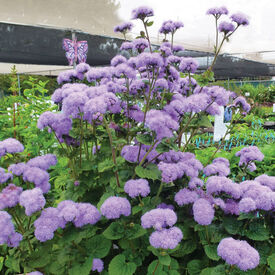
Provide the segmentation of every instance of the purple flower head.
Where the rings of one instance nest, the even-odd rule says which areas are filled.
[[[107,68],[92,68],[86,73],[86,77],[88,82],[99,81],[104,78],[108,78],[111,77],[110,71],[111,71],[109,68],[107,72]]]
[[[166,34],[170,33],[174,34],[176,30],[184,26],[182,22],[178,21],[175,22],[171,20],[166,20],[168,21],[164,21],[159,31],[161,33]]]
[[[17,140],[13,138],[9,138],[2,141],[0,141],[0,158],[6,154],[7,153],[14,153],[23,152],[24,150],[24,146]]]
[[[179,206],[182,206],[188,204],[193,203],[200,198],[199,197],[197,193],[197,192],[189,190],[190,189],[184,188],[182,189],[176,193],[175,198],[175,200]]]
[[[130,22],[125,22],[121,23],[121,24],[114,27],[114,32],[118,32],[125,33],[128,31],[131,31],[132,27],[133,29],[133,24]]]
[[[171,56],[172,55],[172,51],[171,48],[164,45],[161,45],[159,49],[159,52],[160,50],[162,56],[165,57]]]
[[[137,38],[139,39],[136,39],[132,41],[133,47],[135,49],[140,53],[144,51],[145,49],[149,47],[149,43],[148,43],[147,39],[141,38]]]
[[[207,10],[206,14],[208,15],[221,16],[222,14],[226,14],[224,15],[228,14],[228,9],[224,6],[220,7],[214,7]]]
[[[275,191],[275,176],[269,176],[265,174],[261,175],[255,178],[255,181],[258,181],[261,185],[269,187],[272,191]]]
[[[8,168],[8,171],[17,176],[18,176],[22,175],[24,171],[28,166],[24,163],[19,163],[15,164],[11,164]],[[1,167],[0,169],[0,175],[1,173]]]
[[[37,188],[38,187],[42,189],[43,193],[47,193],[50,189],[49,178],[49,174],[45,171],[37,167],[29,167],[23,171],[23,180],[26,182],[33,182]]]
[[[116,56],[112,58],[111,63],[112,66],[115,67],[120,64],[122,64],[127,62],[127,60],[124,56],[120,55],[116,55]]]
[[[230,237],[221,240],[217,248],[217,253],[221,258],[225,260],[227,264],[232,265],[237,265],[241,270],[246,271],[250,269],[253,269],[258,266],[260,258],[258,251],[249,245],[246,241],[236,240]]]
[[[160,231],[156,231],[151,234],[149,240],[151,245],[156,248],[169,249],[174,249],[179,244],[183,237],[182,231],[177,227],[172,227],[168,229],[163,229]]]
[[[138,162],[142,160],[146,153],[142,148],[139,152],[139,146],[136,146],[126,145],[122,148],[121,152],[121,156],[126,160],[133,163]],[[138,158],[139,155],[139,160]]]
[[[82,63],[84,62],[80,63],[77,65],[76,66],[75,70],[79,73],[87,73],[85,72],[89,71],[90,67],[87,63]]]
[[[34,213],[41,210],[45,205],[46,201],[43,195],[43,193],[41,189],[39,188],[33,188],[35,189],[27,190],[23,191],[20,196],[19,198],[19,202],[21,206],[25,207],[25,212],[27,216],[31,216]]]
[[[23,237],[20,233],[15,232],[13,233],[9,236],[9,237],[7,241],[7,245],[10,247],[18,247],[20,242],[22,241]]]
[[[171,65],[175,66],[179,65],[182,59],[181,57],[173,55],[171,55],[167,57],[166,62],[167,64],[171,64]]]
[[[129,202],[126,198],[112,196],[105,200],[100,209],[101,213],[108,219],[116,219],[120,217],[121,215],[128,216],[131,214],[131,206]]]
[[[184,73],[188,72],[189,73],[195,73],[197,69],[199,66],[198,62],[194,59],[190,57],[188,58],[183,58],[179,66],[179,70]]]
[[[221,106],[224,106],[228,104],[230,95],[230,92],[226,90],[222,87],[218,86],[211,86],[213,87],[209,87],[209,89],[207,89],[206,93],[210,95],[213,101],[214,99],[216,103]]]
[[[207,225],[211,224],[211,223],[214,218],[214,213],[215,213],[214,209],[208,200],[201,198],[194,202],[193,207],[194,220],[198,223],[202,225]]]
[[[143,52],[145,53],[141,53],[137,58],[138,59],[137,63],[138,67],[143,67],[147,66],[152,67],[162,67],[163,65],[163,60],[160,54],[158,53],[151,53]]]
[[[191,178],[191,179],[188,184],[189,188],[194,189],[198,187],[202,187],[204,184],[204,182],[200,179],[196,177],[195,177]]]
[[[223,21],[219,24],[218,28],[219,32],[223,32],[225,35],[230,32],[233,32],[235,30],[235,26],[231,23],[229,22]]]
[[[43,156],[39,156],[29,160],[26,165],[30,166],[31,167],[37,167],[43,170],[48,170],[51,166],[55,166],[57,163],[57,159],[55,155],[53,154],[47,154]]]
[[[233,102],[233,106],[237,107],[240,106],[245,112],[249,112],[251,108],[250,104],[248,104],[245,98],[241,96],[237,97]]]
[[[61,219],[64,219],[64,223],[71,222],[75,220],[78,217],[79,213],[78,209],[77,208],[77,203],[74,202],[70,200],[63,200],[65,201],[61,201],[58,205],[57,208],[59,212],[59,214],[58,214]]]
[[[166,209],[170,209],[174,211],[175,209],[173,205],[164,203],[159,203],[161,204],[157,205],[157,208]]]
[[[254,200],[248,197],[249,198],[244,198],[240,200],[239,204],[239,208],[240,212],[248,213],[249,212],[256,210],[257,208],[256,204]]]
[[[180,45],[173,45],[173,51],[176,52],[184,51],[184,47]]]
[[[147,114],[145,122],[145,125],[151,129],[149,130],[155,131],[157,137],[155,137],[159,140],[166,137],[168,138],[173,137],[173,131],[178,129],[179,125],[176,121],[172,119],[170,115],[163,111],[159,110],[155,110],[151,109]]]
[[[121,45],[120,49],[121,51],[126,50],[132,50],[133,48],[134,47],[132,42],[123,42]]]
[[[93,260],[92,271],[95,271],[102,272],[104,268],[104,264],[102,260],[97,258],[94,258]]]
[[[139,19],[143,20],[147,17],[155,16],[154,15],[154,13],[152,8],[146,6],[142,6],[137,8],[132,11],[132,19]]]
[[[257,146],[248,146],[250,147],[245,147],[239,151],[235,154],[236,156],[240,157],[239,166],[243,165],[247,165],[252,161],[262,161],[264,157],[264,156],[258,148]]]
[[[80,184],[80,182],[79,181],[75,181],[74,184],[75,186],[79,186]]]
[[[81,227],[87,224],[92,224],[92,225],[96,223],[100,220],[101,216],[101,215],[97,208],[93,205],[89,203],[77,203],[76,208],[77,206],[78,213],[77,217],[74,220],[74,225],[77,227]]]
[[[146,197],[150,192],[150,188],[147,180],[143,179],[138,179],[136,180],[130,180],[125,183],[124,190],[131,198],[134,198],[140,195],[142,197]]]
[[[247,26],[249,23],[249,21],[247,15],[246,15],[242,13],[234,13],[236,14],[232,14],[230,18],[231,18],[231,20],[239,25]]]
[[[163,78],[160,78],[156,80],[155,85],[155,89],[158,90],[162,91],[168,89],[168,84],[167,80]]]
[[[34,271],[34,272],[27,273],[27,275],[42,275],[44,274],[38,271]]]
[[[8,180],[13,178],[13,175],[10,173],[6,173],[5,169],[4,169],[0,167],[0,184],[7,182]]]
[[[121,76],[124,77],[131,79],[135,79],[136,78],[136,74],[135,70],[128,65],[124,63],[120,64],[115,67],[115,69],[114,73],[116,77],[120,78]]]
[[[225,162],[221,162],[215,161],[217,162],[213,162],[213,163],[206,166],[203,171],[206,176],[214,175],[217,174],[219,176],[228,176],[230,174],[230,170],[229,166],[224,163]]]
[[[5,209],[3,208],[13,207],[17,205],[19,201],[19,197],[21,193],[23,190],[24,189],[13,184],[9,184],[8,186],[4,188],[0,194],[0,210]]]
[[[158,208],[149,211],[144,214],[141,218],[141,224],[144,229],[153,227],[157,230],[161,230],[164,228],[173,226],[177,221],[177,217],[175,212],[172,210],[167,208],[165,209]]]
[[[225,201],[225,208],[223,209],[226,214],[237,215],[239,215],[240,211],[239,209],[239,205],[238,202],[232,199],[229,199]]]

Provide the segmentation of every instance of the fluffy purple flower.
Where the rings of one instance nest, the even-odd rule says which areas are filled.
[[[188,204],[193,203],[200,198],[199,197],[197,193],[197,192],[189,190],[190,189],[184,188],[182,189],[176,193],[175,198],[175,200],[179,206],[182,206]]]
[[[197,60],[194,59],[190,57],[191,58],[184,58],[182,59],[180,64],[179,66],[179,70],[184,73],[188,72],[189,73],[195,73],[199,65],[197,61]]]
[[[173,45],[173,51],[176,52],[184,51],[184,47],[180,45]]]
[[[149,240],[151,245],[156,248],[169,249],[174,249],[179,244],[183,237],[182,231],[177,227],[172,227],[168,229],[163,229],[160,231],[156,231],[151,234]]]
[[[161,162],[158,164],[158,168],[161,172],[162,178],[162,182],[168,183],[172,182],[177,179],[182,177],[184,173],[185,172],[181,170],[183,169],[180,169],[179,165],[173,163],[169,163]]]
[[[121,76],[124,77],[132,79],[134,79],[136,78],[136,74],[135,70],[128,65],[124,63],[120,64],[115,67],[115,69],[114,73],[116,77],[120,78]]]
[[[164,203],[159,203],[161,204],[157,205],[157,208],[166,209],[170,209],[174,211],[175,209],[173,205]]]
[[[133,48],[133,43],[131,42],[123,42],[121,45],[120,49],[121,51],[126,50],[132,50]]]
[[[275,176],[269,176],[265,174],[261,175],[255,178],[255,181],[258,181],[261,185],[269,187],[271,190],[275,191]]]
[[[7,153],[14,153],[23,152],[24,150],[24,146],[17,140],[13,138],[9,138],[2,141],[0,141],[0,158],[6,154]]]
[[[57,163],[57,159],[55,155],[53,154],[47,154],[43,156],[39,156],[29,160],[27,163],[27,165],[33,167],[37,167],[43,170],[48,170],[51,166],[55,166]]]
[[[35,189],[27,190],[23,191],[20,196],[19,198],[19,202],[21,206],[25,207],[25,212],[27,216],[31,216],[34,213],[41,210],[44,206],[45,206],[46,202],[45,198],[44,198],[42,190],[39,188],[33,188]]]
[[[241,96],[237,97],[233,102],[233,106],[237,107],[240,106],[245,112],[249,112],[251,108],[251,107],[247,102],[245,98]]]
[[[243,198],[239,203],[239,208],[240,212],[248,213],[249,212],[256,210],[257,208],[256,204],[254,200],[250,198]]]
[[[159,32],[164,34],[173,33],[178,29],[184,26],[182,22],[178,21],[175,22],[171,20],[166,20],[168,21],[164,21],[159,31]]]
[[[121,23],[121,24],[114,27],[114,32],[118,32],[125,33],[128,31],[129,31],[133,28],[133,24],[130,22],[125,22]]]
[[[211,224],[211,223],[214,218],[214,213],[215,213],[214,209],[208,200],[201,198],[194,202],[193,207],[194,220],[198,223],[202,225],[207,225]]]
[[[147,17],[155,16],[154,15],[154,13],[152,8],[146,6],[142,6],[137,8],[132,11],[132,19],[139,19],[143,20]]]
[[[219,24],[218,28],[219,32],[223,32],[225,35],[230,32],[233,32],[235,28],[235,27],[232,23],[224,21],[223,21]]]
[[[122,148],[121,152],[121,156],[126,160],[133,163],[138,162],[142,160],[146,153],[142,148],[139,153],[139,146],[136,146],[126,145]],[[138,156],[139,154],[139,159],[138,160]]]
[[[7,245],[10,247],[18,247],[20,242],[22,241],[23,237],[20,233],[15,232],[13,233],[9,236],[9,237],[7,241]]]
[[[85,63],[81,62],[83,63],[79,63],[78,66],[77,64],[75,70],[79,73],[87,73],[85,72],[89,71],[90,67],[89,64]]]
[[[24,171],[27,167],[28,166],[24,163],[19,163],[15,164],[11,164],[8,168],[8,171],[13,173],[14,175],[18,176],[22,175]],[[1,167],[0,169],[0,174],[1,172]]]
[[[217,253],[221,258],[225,260],[227,264],[232,265],[237,265],[241,270],[246,271],[250,269],[253,269],[259,265],[260,256],[259,255],[258,251],[249,245],[246,241],[236,240],[230,237],[221,240],[217,248]]]
[[[92,225],[96,223],[100,220],[101,216],[100,213],[95,206],[89,203],[77,203],[76,208],[77,206],[78,214],[74,221],[74,225],[77,227],[81,227],[87,224],[92,224]]]
[[[102,260],[97,258],[94,258],[93,260],[92,271],[95,271],[102,272],[104,268],[104,264]]]
[[[258,148],[257,146],[248,146],[250,147],[245,147],[243,148],[235,154],[236,156],[240,157],[239,166],[243,165],[247,165],[248,164],[252,161],[262,161],[264,157],[264,156]]]
[[[188,184],[189,188],[194,189],[198,187],[202,187],[204,184],[204,182],[200,179],[196,177],[195,177],[191,178],[191,179]]]
[[[127,62],[127,60],[124,56],[120,55],[116,55],[116,56],[112,58],[111,63],[112,66],[115,67],[120,64],[122,64]]]
[[[108,78],[111,77],[111,70],[109,67],[107,72],[107,68],[92,68],[86,73],[86,77],[88,82],[99,81],[104,78]]]
[[[220,7],[215,7],[208,9],[206,13],[207,15],[211,15],[218,16],[218,17],[222,15],[222,14],[226,14],[224,15],[228,14],[228,9],[224,6]]]
[[[100,209],[101,213],[108,219],[116,219],[120,217],[121,215],[128,216],[131,214],[131,206],[129,202],[126,198],[111,196],[105,200]]]
[[[38,271],[34,271],[26,274],[29,275],[42,275],[44,274]],[[82,64],[82,63],[81,62],[81,64]]]
[[[170,227],[174,225],[177,221],[177,217],[175,212],[172,210],[167,208],[165,209],[158,208],[149,211],[144,214],[141,218],[141,224],[144,229],[153,227],[157,230],[161,230],[166,227]]]
[[[13,175],[10,173],[6,173],[5,169],[4,169],[0,167],[0,184],[7,182],[8,180],[13,178]]]
[[[179,124],[174,120],[172,119],[170,115],[163,111],[159,110],[155,110],[151,109],[147,114],[145,122],[145,125],[155,132],[157,136],[156,138],[159,140],[166,137],[168,138],[173,137],[173,129],[174,131],[179,128]]]
[[[23,171],[23,179],[24,181],[33,182],[37,188],[38,187],[42,189],[43,193],[47,193],[50,189],[49,178],[49,174],[45,171],[37,167],[29,167]]]
[[[144,52],[137,56],[137,64],[139,68],[142,67],[147,67],[145,66],[154,67],[162,67],[163,65],[163,59],[159,53],[152,53]]]
[[[215,158],[217,159],[213,160],[213,163],[206,166],[203,171],[206,176],[214,175],[216,174],[219,176],[228,176],[230,173],[229,163],[227,159],[221,158]]]
[[[242,13],[234,13],[236,14],[232,14],[230,18],[231,18],[231,20],[239,25],[247,26],[249,23],[249,21],[247,15],[246,15]]]
[[[211,96],[212,100],[215,100],[216,103],[221,106],[224,106],[228,104],[230,95],[230,92],[226,90],[222,87],[218,86],[211,86],[213,87],[209,87],[206,92],[208,94]]]
[[[140,38],[133,40],[132,45],[133,43],[133,48],[137,50],[138,50],[139,53],[144,52],[142,51],[146,50],[144,49],[149,47],[149,44],[147,40],[143,38]]]
[[[125,183],[124,190],[131,198],[134,198],[140,195],[140,196],[145,197],[150,193],[150,188],[147,180],[143,179],[138,179],[136,180],[130,180]]]
[[[225,201],[225,208],[223,209],[226,214],[237,215],[239,215],[240,212],[239,207],[239,203],[232,199],[229,199]]]
[[[13,184],[9,184],[8,186],[4,188],[0,194],[0,210],[1,210],[8,207],[13,207],[17,205],[19,201],[19,197],[21,193],[23,190],[24,189]]]

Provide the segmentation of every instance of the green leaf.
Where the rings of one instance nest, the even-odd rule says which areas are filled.
[[[4,262],[4,257],[0,257],[0,272],[2,270]]]
[[[154,22],[152,21],[148,22],[146,24],[148,27],[152,26]]]
[[[34,268],[38,268],[43,267],[50,263],[51,260],[50,253],[49,253],[45,250],[42,249],[42,250],[35,251],[31,254],[30,259],[28,262],[28,266],[30,266]]]
[[[159,143],[156,148],[156,150],[158,153],[162,153],[170,151],[172,149],[176,151],[178,151],[179,148],[178,147],[175,141],[176,140],[171,139],[167,139],[169,140],[164,140]]]
[[[110,240],[116,240],[121,239],[124,235],[124,229],[122,225],[118,222],[112,222],[109,226],[103,233],[104,237]]]
[[[130,240],[136,239],[146,234],[147,232],[147,230],[142,227],[142,226],[138,224],[134,224],[134,226],[127,230],[126,234],[126,238]]]
[[[174,270],[169,270],[169,273],[167,274],[172,275],[180,275],[180,273],[178,271]]]
[[[140,134],[136,136],[136,139],[141,143],[147,145],[151,145],[153,142],[153,137],[149,134]]]
[[[255,214],[253,213],[240,213],[240,214],[237,219],[239,220],[243,220],[247,219],[251,220],[251,219],[255,218]]]
[[[250,239],[258,241],[264,241],[269,239],[269,231],[265,226],[263,222],[257,220],[253,220],[249,225],[249,226],[248,230],[245,233],[246,236]]]
[[[211,273],[211,275],[224,275],[226,274],[225,265],[219,265],[215,267],[214,268]]]
[[[169,266],[171,263],[171,257],[168,255],[163,255],[165,256],[160,256],[158,257],[159,261],[162,265]]]
[[[16,259],[12,257],[8,256],[5,261],[5,266],[14,271],[18,273],[20,272],[20,268],[19,259]]]
[[[243,222],[237,220],[237,218],[230,216],[226,217],[224,217],[223,221],[223,225],[228,233],[232,234],[234,235],[238,233],[243,225]]]
[[[102,162],[98,163],[98,172],[101,173],[108,170],[111,170],[114,166],[113,160],[109,159],[106,159]]]
[[[154,260],[148,267],[148,273],[146,274],[150,275],[154,274],[155,275],[161,275],[168,274],[164,271],[163,270],[163,266],[158,260]]]
[[[182,257],[186,255],[190,254],[194,251],[196,250],[197,246],[197,242],[193,240],[189,240],[182,242],[180,247],[177,251],[172,254],[173,257]]]
[[[101,197],[97,205],[97,208],[100,209],[100,208],[106,199],[112,196],[114,196],[114,192],[106,192],[108,193],[104,193]]]
[[[120,254],[119,254],[112,259],[109,265],[109,275],[131,275],[135,273],[137,267],[135,263],[131,262],[126,262],[125,257],[124,255]]]
[[[91,256],[89,257],[88,257],[84,263],[85,264],[75,264],[69,271],[69,275],[89,275],[92,268],[93,261],[93,257]]]
[[[202,271],[203,266],[201,260],[190,260],[192,261],[188,262],[187,267],[189,274],[192,275],[200,274],[201,269]]]
[[[217,245],[215,244],[211,244],[213,245],[206,245],[204,246],[204,250],[208,258],[210,258],[212,260],[217,261],[221,258],[217,255]]]
[[[109,251],[111,247],[111,241],[105,238],[101,235],[98,235],[94,237],[93,238],[86,241],[86,245],[85,245],[90,255],[94,257],[95,258],[103,258],[108,255]]]
[[[275,271],[275,253],[274,253],[268,257],[267,260],[268,264],[273,271]]]
[[[137,205],[133,207],[132,210],[132,214],[134,215],[140,212],[141,210],[142,212],[143,207],[138,205]]]
[[[136,174],[141,178],[152,179],[152,180],[156,180],[161,178],[161,173],[158,168],[157,165],[150,163],[152,164],[150,164],[144,168],[141,166],[137,166],[135,169]]]
[[[210,267],[203,269],[200,274],[201,275],[211,275],[214,268],[208,268]]]
[[[207,115],[203,115],[201,116],[197,119],[196,119],[192,122],[192,126],[193,125],[201,127],[212,127],[212,125]]]

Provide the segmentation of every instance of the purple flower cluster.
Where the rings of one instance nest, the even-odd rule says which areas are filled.
[[[5,211],[0,211],[0,245],[6,244],[10,247],[18,247],[19,244],[23,237],[22,236],[22,235],[16,232],[15,231],[14,226],[12,222],[12,217]]]
[[[21,187],[17,187],[17,186],[13,184],[9,184],[8,186],[4,188],[0,194],[0,210],[7,208],[13,207],[17,205],[19,201],[19,197],[23,190]]]
[[[121,215],[128,216],[131,214],[131,206],[129,202],[126,198],[111,196],[105,200],[100,209],[101,213],[108,219],[118,219]]]
[[[230,173],[229,161],[227,159],[223,158],[217,158],[213,160],[212,164],[207,165],[203,170],[204,174],[207,176],[218,174],[216,175],[220,176],[228,176]]]
[[[55,155],[53,154],[47,154],[43,156],[39,156],[32,159],[25,164],[31,167],[35,167],[39,168],[43,170],[48,170],[51,166],[55,166],[57,163],[57,159]]]
[[[140,53],[142,53],[145,49],[149,47],[149,44],[147,40],[143,38],[141,38],[133,40],[132,45],[133,43],[133,48],[135,49]]]
[[[8,153],[14,153],[23,152],[24,150],[24,146],[17,140],[13,138],[9,138],[2,141],[0,141],[0,158]]]
[[[235,154],[236,156],[240,157],[239,166],[245,165],[246,166],[251,169],[248,165],[254,164],[255,165],[253,161],[262,161],[264,157],[264,156],[258,148],[257,146],[248,146],[250,147],[245,147],[239,151]],[[252,171],[256,169],[254,168],[253,168]]]
[[[146,197],[150,192],[150,188],[147,180],[143,179],[139,179],[135,180],[130,180],[125,183],[124,190],[131,198],[134,198],[139,196]]]
[[[224,21],[223,21],[219,24],[218,28],[219,32],[223,32],[225,35],[229,33],[229,32],[233,32],[235,28],[235,27],[232,23]]]
[[[87,224],[94,224],[100,220],[101,216],[97,208],[89,203],[77,203],[68,200],[60,202],[57,208],[50,207],[43,210],[40,217],[34,222],[35,230],[35,236],[39,241],[43,242],[51,239],[54,237],[54,233],[59,227],[64,228],[68,222],[73,222],[76,227],[81,227]]]
[[[198,223],[202,225],[207,225],[211,224],[211,223],[214,218],[214,214],[215,212],[213,207],[207,199],[201,198],[197,200],[196,200],[193,205],[193,210],[194,220]]]
[[[102,272],[104,268],[104,264],[102,260],[97,258],[94,258],[93,260],[92,271],[95,271]]]
[[[42,275],[44,274],[38,271],[34,271],[26,274],[29,275]]]
[[[171,20],[167,20],[169,21],[164,21],[159,31],[161,33],[166,34],[170,33],[174,34],[175,32],[175,31],[184,26],[182,22],[178,21],[175,22]]]
[[[261,175],[255,178],[255,181],[259,182],[261,185],[269,187],[272,191],[275,191],[275,176],[269,176],[265,174]]]
[[[182,59],[180,64],[179,65],[179,70],[184,73],[195,73],[199,65],[197,61],[194,59],[190,57],[191,58],[184,58]]]
[[[220,7],[214,7],[207,10],[206,14],[211,15],[217,16],[221,16],[223,14],[227,15],[228,13],[228,9],[224,6]]]
[[[46,203],[46,201],[43,195],[43,193],[41,189],[36,187],[36,188],[30,190],[26,190],[21,193],[19,198],[19,202],[21,206],[25,207],[25,212],[27,216],[31,216],[34,213],[41,210],[45,205]]]
[[[125,33],[128,31],[131,31],[132,27],[133,29],[133,24],[130,22],[125,22],[121,23],[121,24],[114,27],[114,32],[118,32]]]
[[[225,260],[227,264],[232,265],[236,265],[240,269],[244,271],[245,271],[256,268],[259,264],[260,258],[258,251],[252,247],[245,241],[240,240],[236,240],[230,237],[221,240],[219,244],[217,249],[217,253],[221,258]]]
[[[236,13],[232,15],[230,16],[232,17],[230,17],[233,22],[237,23],[237,25],[240,25],[247,26],[249,23],[248,17],[245,14],[241,13]]]
[[[132,19],[139,19],[143,20],[147,17],[150,17],[154,15],[154,13],[152,9],[152,8],[146,6],[142,6],[138,8],[137,8],[132,11]]]
[[[4,169],[0,167],[0,184],[2,184],[8,181],[8,180],[13,178],[12,174],[10,173],[6,173],[5,169]]]
[[[251,108],[251,107],[247,102],[245,98],[241,96],[237,97],[233,102],[233,106],[236,107],[240,106],[245,112],[249,112]]]

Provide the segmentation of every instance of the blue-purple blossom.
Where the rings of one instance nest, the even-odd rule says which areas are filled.
[[[156,231],[151,234],[149,240],[151,245],[156,248],[169,249],[174,249],[179,244],[183,237],[182,231],[177,227],[172,227],[168,229],[163,229],[160,231]]]
[[[199,199],[199,194],[198,196],[197,192],[189,190],[188,188],[184,188],[182,189],[176,193],[175,198],[175,200],[179,206],[182,206],[188,204],[193,203],[197,200]]]
[[[134,180],[130,180],[125,183],[124,190],[131,198],[134,198],[138,196],[145,197],[150,193],[150,188],[147,180],[143,179],[138,179]]]
[[[222,87],[218,86],[211,86],[213,87],[209,87],[206,91],[206,93],[210,95],[213,101],[214,100],[218,105],[223,106],[228,105],[230,94],[231,93]]]
[[[57,159],[55,155],[53,154],[47,154],[43,156],[39,156],[29,160],[26,164],[27,165],[33,167],[37,167],[43,170],[48,170],[51,166],[55,166],[57,163]],[[26,168],[25,166],[24,168]]]
[[[188,184],[188,186],[189,188],[194,189],[198,187],[202,187],[204,184],[204,182],[200,179],[196,177],[192,177]]]
[[[199,65],[197,61],[193,58],[189,57],[190,58],[185,57],[187,58],[182,58],[181,63],[179,65],[179,70],[184,73],[195,73]]]
[[[238,106],[242,108],[245,112],[249,112],[251,108],[250,104],[248,104],[245,98],[241,96],[237,97],[235,100],[234,98],[233,105],[233,106],[238,107]]]
[[[211,224],[211,223],[214,218],[214,214],[215,212],[213,207],[208,200],[201,198],[197,200],[196,200],[193,205],[193,210],[194,220],[198,223],[202,225],[207,225]]]
[[[27,216],[31,216],[34,213],[41,210],[45,205],[46,203],[46,201],[43,195],[43,193],[41,189],[36,187],[36,188],[30,190],[26,190],[21,193],[19,198],[19,202],[21,206],[25,207],[25,213]]]
[[[133,48],[133,43],[131,42],[123,42],[121,45],[120,49],[121,51],[126,50],[132,50]]]
[[[157,208],[166,209],[170,209],[174,211],[175,209],[173,205],[164,203],[159,203],[161,204],[157,205]]]
[[[235,27],[232,23],[224,21],[220,23],[218,27],[219,32],[223,32],[226,36],[227,33],[232,32],[234,31]]]
[[[16,164],[12,164],[8,167],[8,171],[17,176],[18,176],[22,175],[24,171],[27,167],[28,166],[24,163],[18,163]],[[0,175],[1,173],[1,167],[0,169]]]
[[[73,222],[76,227],[81,227],[87,224],[92,224],[92,225],[96,223],[100,220],[101,216],[101,215],[97,208],[93,205],[89,203],[77,203],[76,208],[77,206],[78,214],[74,220],[74,222]]]
[[[114,70],[114,75],[119,78],[122,76],[122,77],[131,78],[129,79],[134,79],[136,78],[136,74],[135,70],[128,65],[124,63],[117,65]]]
[[[114,32],[118,32],[125,33],[128,31],[129,31],[133,28],[133,24],[130,22],[125,22],[121,23],[121,24],[114,27]]]
[[[121,215],[128,216],[131,214],[131,206],[129,202],[126,198],[112,196],[105,200],[100,209],[101,213],[108,219],[116,219],[120,217]]]
[[[10,173],[6,173],[5,169],[4,169],[0,167],[0,184],[7,182],[8,180],[13,178],[13,175]]]
[[[217,248],[217,253],[221,258],[225,260],[227,264],[232,265],[236,265],[240,269],[244,271],[246,271],[250,269],[253,269],[259,265],[260,257],[258,251],[252,247],[245,241],[240,240],[236,240],[230,237],[221,240]]]
[[[154,15],[153,9],[149,7],[145,6],[142,6],[137,8],[132,11],[132,19],[139,19],[143,20],[147,17],[150,17]]]
[[[9,237],[7,241],[7,245],[10,247],[18,247],[20,242],[22,241],[23,237],[20,233],[15,232],[13,233],[9,236]]]
[[[166,34],[170,33],[174,34],[175,32],[175,31],[184,26],[182,22],[178,21],[175,22],[171,20],[166,20],[168,21],[164,21],[159,31],[161,33]]]
[[[232,199],[228,199],[225,201],[225,205],[224,209],[223,209],[226,214],[237,215],[239,215],[240,212],[239,207],[239,203],[236,201]]]
[[[29,275],[42,275],[44,274],[38,271],[34,271],[26,274]],[[80,64],[82,64],[81,62]]]
[[[13,184],[9,184],[8,186],[4,188],[0,194],[0,210],[7,208],[13,207],[17,205],[19,201],[19,197],[21,193],[23,190],[24,189]]]
[[[132,45],[133,43],[133,49],[139,50],[138,51],[139,53],[143,52],[145,49],[149,47],[149,44],[147,40],[143,38],[140,38],[133,40]]]
[[[102,272],[104,268],[104,264],[102,260],[97,258],[94,258],[93,260],[92,271],[95,271]]]
[[[0,158],[6,154],[9,153],[14,153],[23,152],[24,150],[24,146],[17,140],[13,138],[9,138],[2,141],[0,141]]]
[[[240,212],[248,213],[249,212],[256,210],[257,208],[255,201],[251,198],[247,197],[248,198],[244,198],[240,200],[239,204],[239,208]]]
[[[163,59],[159,53],[153,53],[143,52],[137,56],[137,65],[139,68],[142,67],[147,67],[145,66],[154,67],[162,67],[164,63],[163,64]]]
[[[239,166],[246,165],[247,165],[252,161],[262,161],[264,157],[264,156],[258,148],[257,146],[248,146],[250,147],[245,147],[243,148],[235,154],[236,156],[240,157]]]
[[[124,56],[120,55],[116,55],[116,56],[112,58],[111,63],[112,66],[115,67],[120,64],[122,64],[127,62],[127,60]]]
[[[141,218],[141,224],[144,229],[153,227],[157,230],[161,230],[164,228],[173,226],[177,221],[177,217],[175,212],[172,210],[167,208],[165,209],[158,208],[149,211],[144,214]]]
[[[121,156],[126,160],[129,162],[135,163],[136,162],[140,162],[142,160],[146,153],[142,148],[140,149],[139,150],[139,146],[135,145],[136,146],[126,145],[122,148],[121,152]],[[139,155],[139,159],[138,157]]]
[[[184,47],[180,45],[173,45],[173,51],[176,52],[184,51]]]
[[[222,7],[214,7],[207,10],[206,14],[211,15],[217,16],[221,16],[222,14],[226,14],[224,15],[228,14],[228,9],[224,6],[220,6]]]
[[[269,176],[265,174],[261,175],[255,178],[255,181],[257,181],[262,185],[269,187],[271,190],[275,191],[275,176]]]
[[[237,23],[237,25],[241,25],[246,26],[250,23],[249,22],[247,15],[244,14],[239,12],[239,13],[232,14],[230,17],[233,22]]]
[[[90,67],[89,64],[82,62],[83,63],[79,63],[78,66],[77,64],[75,70],[79,73],[87,73],[85,72],[89,71]]]
[[[214,175],[216,174],[219,176],[228,176],[230,173],[229,163],[227,159],[221,158],[217,158],[213,160],[212,164],[210,164],[205,167],[203,171],[206,176]]]

